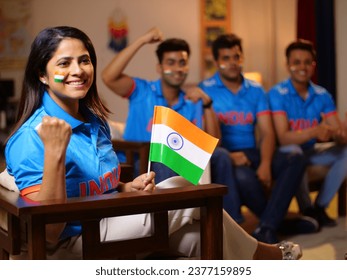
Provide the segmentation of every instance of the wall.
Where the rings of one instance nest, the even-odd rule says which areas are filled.
[[[127,101],[116,96],[103,84],[100,78],[100,72],[112,58],[116,54],[107,47],[108,41],[107,27],[108,19],[118,6],[126,15],[129,29],[129,43],[153,26],[157,26],[161,28],[166,38],[171,37],[180,37],[187,40],[191,44],[192,54],[190,61],[190,72],[187,82],[199,82],[200,54],[199,27],[200,17],[199,6],[200,0],[62,0],[58,1],[48,0],[32,0],[32,37],[44,27],[56,25],[73,25],[85,31],[93,41],[98,57],[97,81],[100,94],[114,114],[111,119],[125,121],[127,113]],[[245,55],[244,71],[257,71],[261,72],[265,89],[287,76],[284,66],[284,47],[295,38],[295,26],[296,0],[231,0],[232,31],[242,37]],[[140,50],[126,69],[126,73],[135,76],[139,76],[149,79],[158,78],[155,70],[156,58],[154,52],[156,45],[147,45]],[[341,0],[336,0],[338,23],[342,26],[346,26],[346,20],[343,16],[347,10],[347,1]],[[22,78],[22,71],[9,71],[0,73],[1,77],[15,77],[18,95]],[[341,26],[338,30],[337,43],[338,53],[342,58],[346,43],[343,39]],[[341,74],[346,66],[346,54],[343,60],[338,59],[338,79],[342,80]],[[337,92],[342,92],[343,86],[339,84]],[[338,99],[346,105],[345,96]]]
[[[346,83],[347,71],[347,38],[346,34],[347,24],[347,19],[346,15],[347,9],[347,1],[343,0],[335,0],[336,28],[336,53],[337,61],[336,59],[337,85],[337,100],[338,110],[341,118],[345,120],[345,114],[347,111],[347,87]]]
[[[243,38],[243,44],[245,56],[245,60],[244,71],[259,71],[262,75],[263,85],[267,90],[272,85],[287,76],[284,66],[285,60],[284,49],[288,43],[296,37],[296,0],[283,0],[279,1],[273,0],[232,0],[232,30]]]

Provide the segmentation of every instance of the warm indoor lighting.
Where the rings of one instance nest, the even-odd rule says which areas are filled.
[[[260,84],[262,84],[262,77],[260,73],[258,72],[247,72],[243,73],[244,77],[251,80],[258,82]]]

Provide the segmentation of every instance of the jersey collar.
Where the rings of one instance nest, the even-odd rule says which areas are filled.
[[[250,87],[250,81],[246,79],[242,73],[241,72],[242,81],[241,86],[237,94],[244,95],[242,94],[246,94],[247,91]],[[217,86],[225,88],[225,86],[222,81],[221,78],[220,73],[218,72],[216,72],[215,77]]]
[[[289,93],[295,95],[299,96],[299,95],[295,88],[294,87],[292,82],[290,78],[287,81],[288,86],[289,90]],[[307,97],[306,101],[312,98],[313,97],[315,92],[314,91],[313,85],[311,81],[309,82],[308,91],[308,99]]]
[[[182,107],[183,107],[186,101],[185,98],[185,94],[183,90],[181,88],[179,94],[178,98],[178,102],[173,106],[172,105],[172,109],[177,111],[178,110]],[[161,79],[157,79],[159,80],[155,81],[155,94],[158,96],[162,97],[165,103],[164,105],[167,107],[169,107],[165,98],[162,91],[161,82],[162,82]]]

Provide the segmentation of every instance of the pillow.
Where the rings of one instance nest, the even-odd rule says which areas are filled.
[[[8,174],[7,169],[4,170],[4,171],[0,173],[0,185],[7,189],[11,191],[18,192],[19,192],[19,190],[16,184],[15,185],[15,181],[14,177]]]
[[[108,119],[108,123],[110,127],[111,137],[112,140],[123,139],[123,135],[125,127],[125,123],[117,122],[109,120]]]
[[[19,192],[17,185],[15,183],[14,177],[8,174],[7,169],[4,170],[4,171],[0,173],[0,186],[1,186],[11,191],[18,192]],[[7,225],[7,214],[4,210],[0,209],[0,228],[6,231],[7,231],[8,226]]]

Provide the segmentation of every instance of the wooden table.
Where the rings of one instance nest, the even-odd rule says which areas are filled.
[[[111,194],[82,198],[72,198],[65,202],[58,201],[32,202],[15,193],[0,187],[0,208],[7,212],[8,222],[8,231],[0,230],[0,258],[5,259],[11,254],[18,254],[20,250],[20,236],[25,224],[29,259],[46,259],[45,224],[73,221],[81,221],[82,225],[83,253],[83,259],[108,259],[146,252],[162,251],[168,248],[168,218],[167,211],[176,209],[200,207],[201,215],[201,259],[222,259],[223,255],[222,228],[222,196],[228,192],[226,186],[215,184],[201,185],[167,189],[156,189],[153,193],[143,192],[136,192]],[[152,236],[124,241],[100,242],[99,222],[102,218],[126,215],[139,214],[142,213],[151,213],[154,220],[152,232]]]

